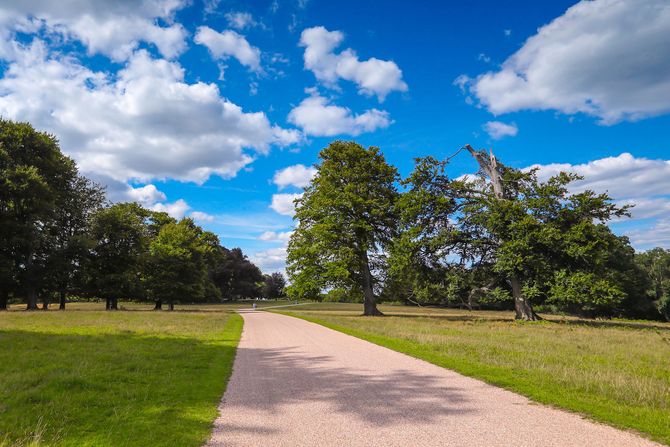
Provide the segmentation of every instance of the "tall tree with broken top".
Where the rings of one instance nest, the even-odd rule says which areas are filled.
[[[397,170],[388,164],[378,148],[372,147],[366,149],[354,142],[335,141],[321,151],[316,176],[296,204],[297,227],[290,240],[288,248],[288,273],[291,279],[290,294],[296,297],[311,297],[329,288],[341,288],[360,293],[364,296],[364,315],[382,315],[376,305],[375,288],[379,280],[377,273],[384,270],[385,249],[394,235],[397,224],[395,205],[398,195],[395,184],[398,178]]]
[[[593,315],[618,305],[625,297],[624,277],[632,260],[627,239],[615,236],[605,224],[611,219],[629,214],[627,208],[616,206],[608,195],[586,191],[579,193],[569,193],[568,184],[581,178],[574,174],[561,173],[544,182],[538,181],[536,170],[522,171],[501,164],[491,152],[477,151],[468,145],[464,147],[477,161],[480,168],[478,179],[473,182],[466,180],[453,182],[456,193],[464,202],[459,226],[472,237],[466,243],[473,247],[490,247],[487,255],[494,270],[505,277],[511,289],[517,319],[539,320],[531,305],[531,299],[541,299]],[[620,262],[629,258],[631,262]]]

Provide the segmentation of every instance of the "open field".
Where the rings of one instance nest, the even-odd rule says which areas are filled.
[[[670,444],[670,324],[621,320],[601,321],[586,321],[569,318],[548,316],[550,321],[531,323],[514,322],[510,312],[467,311],[396,306],[379,306],[388,316],[384,318],[361,317],[362,305],[325,303],[297,307],[281,312],[309,320],[346,333],[517,392],[539,402],[571,410],[618,427],[636,430],[666,444]]]
[[[0,374],[3,383],[0,389],[0,445],[199,446],[207,439],[229,376],[242,327],[242,318],[231,311],[237,306],[181,306],[182,312],[144,312],[151,306],[123,303],[123,307],[136,312],[104,312],[104,303],[69,304],[70,311],[5,312],[0,314]]]

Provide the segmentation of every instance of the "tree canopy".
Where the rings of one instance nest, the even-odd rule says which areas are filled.
[[[204,230],[187,218],[179,222],[165,213],[148,210],[136,203],[107,203],[104,188],[79,174],[75,162],[61,153],[55,136],[36,131],[30,124],[0,120],[0,280],[0,309],[6,309],[10,300],[22,299],[30,310],[38,308],[38,297],[42,298],[44,309],[56,295],[63,310],[69,294],[92,298],[104,298],[108,309],[117,309],[119,299],[154,300],[159,308],[163,300],[172,308],[175,302],[217,301],[223,299],[256,298],[261,296],[265,277],[238,247],[231,250],[221,246],[217,236]]]
[[[291,281],[290,289],[294,295],[309,298],[315,296],[324,288],[343,288],[352,292],[359,291],[364,297],[364,315],[378,315],[375,290],[385,269],[385,249],[394,236],[397,223],[395,205],[398,195],[394,183],[399,179],[396,169],[388,164],[378,148],[372,147],[366,149],[353,142],[335,141],[320,152],[316,175],[296,204],[297,227],[290,239],[288,250],[288,270]]]

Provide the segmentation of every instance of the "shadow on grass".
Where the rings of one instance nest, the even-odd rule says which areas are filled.
[[[0,389],[0,440],[11,445],[37,441],[39,445],[153,446],[198,446],[207,440],[234,359],[236,339],[226,340],[222,338],[211,344],[188,338],[142,336],[129,333],[109,335],[62,335],[13,330],[0,332],[0,374],[3,383]]]

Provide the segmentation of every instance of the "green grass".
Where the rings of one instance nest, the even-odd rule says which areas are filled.
[[[70,311],[7,312],[0,314],[0,435],[0,445],[115,446],[200,446],[209,436],[232,366],[243,323],[241,317],[231,312],[231,307],[208,306],[204,309],[182,306],[182,312],[142,312],[143,306],[123,304],[135,312],[94,310],[103,304],[73,304]]]
[[[539,402],[570,410],[621,428],[631,429],[670,445],[670,324],[620,320],[606,321],[589,321],[549,316],[549,321],[530,323],[515,322],[509,312],[471,312],[452,310],[380,306],[387,318],[360,317],[361,305],[317,304],[281,311],[331,328],[517,392]]]

